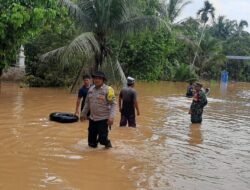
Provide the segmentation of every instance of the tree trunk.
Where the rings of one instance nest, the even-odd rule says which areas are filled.
[[[96,62],[96,58],[94,57],[87,60],[84,60],[83,64],[82,65],[80,69],[79,67],[79,72],[78,72],[75,80],[74,81],[74,82],[71,87],[70,92],[72,93],[76,93],[79,89],[80,85],[81,87],[82,81],[82,76],[85,72],[85,74],[88,73],[93,74],[91,73],[95,72],[95,67],[94,69]],[[91,65],[91,67],[87,66],[90,65]],[[87,62],[88,64],[84,63]]]
[[[190,66],[190,71],[193,69],[196,59],[198,55],[198,53],[200,46],[202,40],[204,36],[206,25],[206,23],[204,23],[204,24],[201,35],[199,40],[197,49],[195,53],[195,56],[191,65]]]
[[[101,67],[106,61],[108,55],[110,54],[109,49],[107,45],[107,41],[105,35],[101,33],[97,34],[97,39],[99,43],[100,47],[100,55],[96,54],[96,63],[94,65],[94,72],[99,70]]]
[[[91,72],[94,72],[98,71],[103,63],[103,59],[102,56],[103,58],[102,52],[102,50],[100,55],[96,55],[95,57],[95,61],[93,65],[93,71]]]

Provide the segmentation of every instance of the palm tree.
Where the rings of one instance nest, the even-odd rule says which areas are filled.
[[[237,24],[237,33],[240,37],[243,31],[244,27],[248,27],[248,22],[245,20],[241,20],[239,24]]]
[[[225,40],[232,36],[236,31],[237,22],[234,20],[230,20],[225,18],[225,16],[220,16],[216,19],[218,20],[213,24],[212,29],[215,36],[220,38],[221,39]]]
[[[171,21],[169,22],[173,23],[183,10],[184,7],[191,3],[191,1],[189,0],[163,0],[161,8],[159,11],[162,17],[166,17]]]
[[[214,20],[214,15],[215,17],[214,13],[215,9],[212,4],[208,1],[205,1],[204,3],[204,7],[197,12],[197,15],[199,15],[201,19],[201,21],[205,24],[207,23],[209,19],[209,14]]]
[[[219,41],[215,38],[208,34],[205,36],[206,40],[202,41],[200,45],[200,53],[198,57],[198,63],[197,65],[199,69],[199,71],[198,73],[200,77],[202,74],[203,73],[209,73],[210,77],[212,76],[211,69],[213,67],[218,67],[218,68],[222,65],[220,64],[224,64],[226,60],[226,58],[223,52],[222,42]]]
[[[200,24],[198,20],[191,17],[190,17],[183,21],[177,25],[177,26],[181,32],[179,32],[176,34],[176,38],[184,43],[187,47],[189,52],[187,57],[187,61],[190,63],[192,62],[193,58],[192,54],[197,50],[197,44],[195,41],[200,34],[199,31],[199,26]],[[189,65],[189,68],[190,72],[192,71]]]
[[[226,39],[225,32],[226,32],[225,29],[226,22],[225,20],[225,16],[219,16],[216,21],[215,20],[212,30],[213,28],[214,35],[222,39]]]
[[[196,58],[197,57],[199,48],[202,40],[204,36],[205,31],[207,22],[209,21],[209,16],[211,16],[213,20],[215,16],[214,14],[215,10],[215,9],[212,4],[208,1],[205,1],[204,3],[204,7],[197,12],[197,15],[200,16],[201,21],[203,24],[203,26],[200,38],[198,44],[198,48],[196,52],[195,51],[195,56],[191,65],[190,70],[194,66]]]
[[[79,0],[75,3],[70,0],[59,0],[60,4],[67,7],[71,16],[73,17],[80,29],[81,34],[77,37],[68,45],[49,52],[43,56],[43,59],[54,57],[60,57],[66,64],[71,56],[83,55],[93,62],[87,67],[92,67],[92,72],[101,69],[110,63],[112,67],[116,65],[117,72],[112,68],[113,73],[119,73],[123,82],[127,81],[126,80],[118,59],[118,55],[114,55],[111,48],[110,41],[115,38],[122,42],[125,37],[139,32],[146,29],[154,29],[162,26],[168,27],[166,22],[155,16],[141,16],[139,13],[138,5],[136,0]],[[78,74],[78,80],[80,78],[83,68]]]

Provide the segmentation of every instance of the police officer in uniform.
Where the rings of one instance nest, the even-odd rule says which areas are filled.
[[[81,121],[89,119],[88,138],[88,145],[93,148],[96,148],[99,143],[107,148],[112,148],[111,142],[108,138],[109,127],[113,124],[115,113],[115,108],[116,104],[115,100],[115,96],[113,88],[105,84],[106,78],[105,74],[100,71],[96,71],[92,76],[93,81],[94,85],[90,87],[86,98],[84,107],[80,117]],[[87,115],[90,110],[90,116],[88,117]]]

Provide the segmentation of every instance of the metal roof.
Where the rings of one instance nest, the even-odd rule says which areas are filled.
[[[236,60],[250,60],[250,56],[226,56],[227,59]]]

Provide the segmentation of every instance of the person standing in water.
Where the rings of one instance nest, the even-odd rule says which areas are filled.
[[[90,76],[88,75],[83,75],[83,86],[79,89],[78,93],[78,97],[76,103],[75,115],[79,115],[79,107],[81,103],[81,107],[80,111],[82,111],[85,103],[85,100],[87,96],[88,91],[91,85],[90,84]]]
[[[112,148],[111,142],[108,138],[109,126],[110,128],[113,124],[115,113],[115,109],[116,105],[115,100],[115,96],[113,88],[109,86],[104,83],[107,79],[104,73],[98,70],[92,77],[94,85],[90,87],[86,99],[84,107],[81,113],[81,118],[80,116],[81,121],[89,119],[88,138],[88,145],[93,148],[96,148],[99,143],[107,148]],[[90,110],[90,116],[87,115]]]
[[[191,114],[191,122],[194,123],[201,123],[202,121],[203,108],[207,105],[207,99],[205,94],[203,90],[202,92],[202,84],[197,82],[197,83],[194,84],[195,90],[192,103],[190,107],[189,114]]]
[[[135,110],[136,109],[138,117],[140,114],[137,98],[137,94],[134,88],[135,79],[131,77],[128,77],[127,80],[127,87],[123,88],[120,92],[119,97],[119,111],[121,112],[120,127],[124,127],[128,124],[129,127],[136,127]]]
[[[191,81],[190,80],[189,85],[187,88],[186,97],[190,98],[193,97],[194,86],[193,85],[193,81]]]

